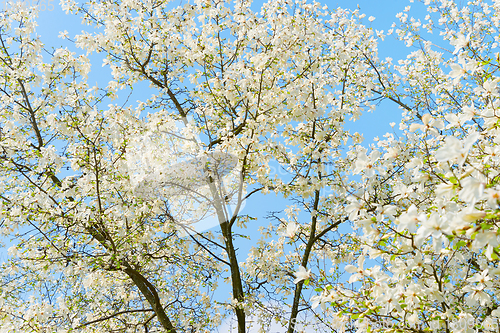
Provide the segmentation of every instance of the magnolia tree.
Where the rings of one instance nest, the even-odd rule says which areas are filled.
[[[12,243],[1,269],[0,327],[3,332],[212,332],[232,317],[239,333],[255,327],[264,332],[278,324],[283,332],[391,330],[403,331],[497,329],[497,261],[500,254],[497,236],[498,162],[497,118],[499,57],[496,53],[500,5],[476,1],[463,8],[450,1],[425,1],[430,13],[423,22],[399,13],[400,25],[388,32],[415,49],[397,65],[377,57],[377,39],[392,38],[363,24],[363,14],[339,9],[333,11],[316,2],[271,1],[254,13],[250,1],[196,1],[191,2],[139,1],[61,2],[64,9],[91,27],[77,37],[62,33],[70,47],[48,51],[36,33],[36,10],[14,2],[0,17],[0,134],[0,232]],[[362,145],[362,135],[346,130],[345,122],[377,107],[383,99],[404,110],[399,130],[370,147]],[[90,83],[91,59],[99,59],[112,76],[103,89]],[[267,200],[274,193],[280,198],[273,212],[243,209],[247,201]],[[206,231],[207,220],[216,221],[216,227]]]
[[[359,330],[382,330],[413,331],[442,330],[448,332],[497,331],[500,314],[498,294],[500,266],[499,219],[500,215],[499,156],[499,62],[498,50],[500,2],[472,1],[463,6],[454,1],[426,1],[428,13],[423,22],[404,13],[398,14],[400,25],[394,33],[409,46],[417,48],[390,70],[395,76],[380,74],[379,81],[387,97],[400,105],[404,111],[399,134],[387,135],[368,151],[359,145],[348,151],[353,173],[361,175],[361,181],[355,184],[343,210],[356,229],[350,236],[357,240],[355,254],[344,268],[349,275],[348,285],[328,278],[323,290],[312,298],[313,307],[320,305],[325,311],[352,321]]]

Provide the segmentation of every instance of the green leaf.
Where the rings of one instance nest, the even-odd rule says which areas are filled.
[[[484,223],[484,222],[479,225],[481,225],[481,229],[486,230],[490,229],[492,226],[492,225],[488,223]]]

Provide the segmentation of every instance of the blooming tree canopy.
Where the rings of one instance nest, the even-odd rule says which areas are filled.
[[[413,18],[406,12],[398,14],[399,22],[386,32],[373,30],[360,11],[332,10],[317,2],[272,0],[255,13],[248,0],[224,1],[199,0],[177,3],[166,0],[130,1],[106,0],[81,3],[62,1],[63,10],[80,17],[89,28],[75,37],[66,36],[71,46],[49,51],[36,32],[36,10],[18,2],[0,14],[0,233],[12,243],[0,272],[0,332],[212,332],[232,317],[239,333],[256,327],[264,331],[277,322],[286,332],[347,330],[454,331],[498,328],[499,219],[499,106],[500,58],[497,52],[500,20],[500,2],[470,1],[465,7],[449,0],[423,1],[429,12],[425,18]],[[350,133],[345,124],[367,111],[378,112],[381,101],[400,107],[403,116],[398,129],[366,147],[359,133]],[[406,58],[396,62],[378,57],[378,42],[395,37],[410,47]],[[273,196],[280,197],[273,212],[244,210],[245,203]],[[100,59],[111,77],[102,87],[91,83],[93,59]],[[198,226],[209,217],[219,223],[209,231]]]

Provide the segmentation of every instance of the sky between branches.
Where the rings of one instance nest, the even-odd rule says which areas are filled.
[[[396,20],[396,14],[403,11],[405,7],[411,5],[414,10],[414,16],[425,12],[421,3],[411,3],[407,0],[361,0],[357,1],[347,0],[335,0],[333,1],[320,1],[332,9],[339,7],[352,10],[358,9],[367,16],[362,21],[377,30],[387,31]],[[70,38],[87,28],[81,25],[79,19],[73,16],[64,14],[57,1],[31,1],[32,5],[37,3],[40,10],[38,21],[38,32],[48,49],[55,48],[64,45],[73,48],[68,42],[58,37],[62,31],[67,31]],[[368,146],[375,137],[382,137],[386,132],[397,131],[397,126],[392,130],[390,123],[400,123],[400,110],[391,103],[383,103],[372,113],[364,113],[361,118],[354,123],[349,123],[347,127],[362,134],[365,139],[364,145]],[[392,35],[379,43],[380,58],[391,57],[396,61],[405,57],[412,50],[405,47],[400,41],[396,41]],[[92,79],[101,82],[99,86],[105,86],[107,81],[110,77],[107,70],[100,70],[102,61],[98,55],[94,55],[93,62]],[[249,202],[245,209],[252,211],[257,208],[261,211],[260,215],[264,218],[267,210],[272,210],[273,200],[262,200],[258,202]],[[220,328],[220,332],[230,332],[231,326],[227,323]],[[255,1],[252,7],[256,11],[264,1]],[[280,332],[281,327],[277,325],[271,328],[270,332]],[[251,244],[241,245],[242,254],[249,248]],[[4,8],[9,5],[6,0],[2,0],[1,4]],[[249,332],[257,332],[256,329]],[[256,230],[252,232],[259,234]]]

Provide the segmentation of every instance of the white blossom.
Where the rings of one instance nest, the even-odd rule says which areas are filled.
[[[300,266],[298,270],[294,274],[296,277],[295,281],[294,279],[294,284],[296,284],[300,282],[301,281],[309,279],[311,275],[311,269],[307,270],[306,269],[305,267],[301,266]]]

